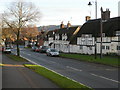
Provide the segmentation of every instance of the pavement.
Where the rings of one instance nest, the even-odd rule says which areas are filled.
[[[14,61],[9,58],[5,55],[3,53],[2,58],[2,63],[4,64],[2,68],[2,88],[60,88],[57,85],[48,79],[40,75],[39,75],[31,70],[27,68],[22,65],[24,63],[31,63],[29,62],[20,62]]]

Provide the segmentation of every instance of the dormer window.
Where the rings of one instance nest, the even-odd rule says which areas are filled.
[[[120,36],[120,31],[116,31],[116,36]]]

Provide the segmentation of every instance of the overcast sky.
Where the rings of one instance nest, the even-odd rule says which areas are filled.
[[[40,10],[42,14],[42,16],[40,20],[41,21],[37,23],[37,26],[54,25],[59,25],[63,20],[64,24],[67,24],[68,21],[70,21],[72,25],[82,25],[85,21],[85,16],[89,16],[91,15],[91,18],[94,19],[95,17],[95,0],[23,0],[26,1],[32,2],[38,7],[39,7]],[[120,1],[120,0],[97,0],[97,4],[98,8],[97,7],[98,14],[97,12],[98,16],[96,17],[100,18],[100,8],[102,5],[104,12],[106,9],[106,7],[107,9],[108,7],[111,12],[111,18],[114,17],[118,17],[118,1]],[[14,2],[18,0],[0,0],[0,13],[2,13],[6,8],[9,4],[10,2]],[[91,1],[92,1],[92,6],[90,7],[88,6],[88,2]],[[91,11],[91,14],[90,13]]]

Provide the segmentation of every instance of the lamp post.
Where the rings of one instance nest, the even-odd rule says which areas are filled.
[[[95,53],[95,60],[97,57],[97,48],[96,41],[97,43],[96,33],[95,35],[94,44],[95,48],[94,53],[95,51],[94,55]],[[95,19],[97,19],[97,0],[95,0],[94,4],[95,2]],[[90,2],[89,1],[88,6],[91,6],[93,4]]]
[[[95,2],[95,17],[97,20],[97,0],[95,0],[94,4]],[[88,6],[91,6],[93,4],[90,2],[89,1]]]

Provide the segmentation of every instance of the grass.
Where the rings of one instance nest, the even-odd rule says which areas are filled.
[[[6,54],[8,57],[15,61],[22,62],[27,62],[27,60],[19,56],[10,54]]]
[[[93,89],[89,88],[86,86],[74,81],[67,78],[58,74],[47,69],[41,66],[28,64],[25,64],[26,68],[27,66],[28,68],[33,70],[37,73],[49,79],[55,83],[61,88],[67,89],[68,88],[70,89],[68,90],[72,89],[71,90],[74,88],[83,88],[88,90],[92,90]]]
[[[78,60],[81,60],[91,62],[102,64],[109,65],[113,66],[120,67],[120,63],[119,62],[118,57],[102,56],[104,57],[101,59],[100,60],[100,56],[99,58],[98,56],[96,60],[93,55],[88,55],[74,54],[69,54],[61,53],[60,55],[61,57],[70,58]]]

